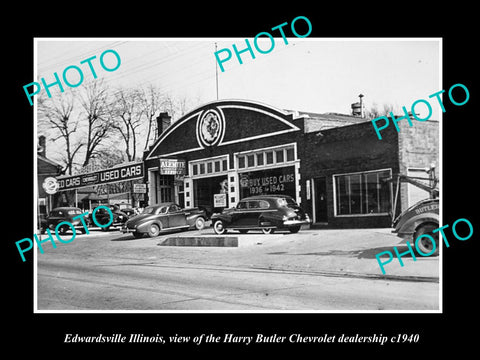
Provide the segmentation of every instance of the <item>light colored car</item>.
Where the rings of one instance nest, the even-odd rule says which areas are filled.
[[[175,203],[169,202],[146,207],[143,212],[130,218],[123,226],[121,230],[124,233],[132,233],[135,238],[141,238],[146,234],[150,237],[157,237],[162,231],[182,230],[195,229],[200,230],[204,228],[207,217],[204,211],[197,208],[189,209],[183,209]]]

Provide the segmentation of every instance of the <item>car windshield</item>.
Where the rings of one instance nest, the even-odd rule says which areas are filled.
[[[81,210],[79,209],[71,209],[73,210],[68,210],[68,214],[71,215],[76,215],[81,214]]]
[[[154,212],[155,208],[153,207],[146,207],[142,213],[145,214],[152,214]]]

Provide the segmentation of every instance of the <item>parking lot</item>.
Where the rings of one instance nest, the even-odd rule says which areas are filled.
[[[136,239],[130,234],[123,234],[117,230],[104,231],[92,230],[90,234],[78,235],[72,243],[58,245],[57,249],[45,247],[45,254],[37,253],[38,269],[37,298],[38,310],[135,310],[252,311],[306,311],[439,310],[439,257],[419,258],[415,262],[409,255],[403,257],[404,267],[395,259],[385,267],[387,275],[382,275],[375,254],[398,247],[400,253],[408,249],[399,238],[390,233],[390,229],[365,229],[345,230],[323,229],[302,229],[299,233],[279,232],[267,235],[260,232],[239,233],[232,231],[222,236],[227,246],[222,246],[210,226],[200,231],[172,232],[157,237]]]

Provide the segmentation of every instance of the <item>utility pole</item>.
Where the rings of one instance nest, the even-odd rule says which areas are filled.
[[[218,69],[217,62],[215,61],[216,77],[216,96],[217,100],[219,99],[218,94]],[[215,54],[217,51],[217,44],[215,41]]]

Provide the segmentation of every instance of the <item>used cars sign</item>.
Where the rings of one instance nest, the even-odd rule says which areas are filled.
[[[112,168],[89,173],[72,176],[64,176],[57,178],[59,186],[58,191],[75,189],[88,186],[110,183],[121,181],[131,180],[139,178],[143,178],[144,175],[143,162],[132,163]]]

